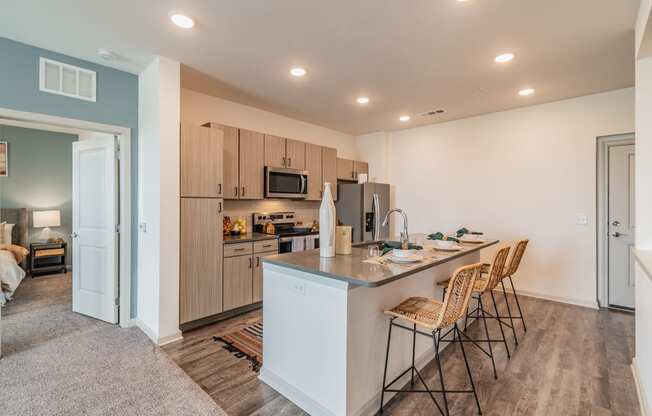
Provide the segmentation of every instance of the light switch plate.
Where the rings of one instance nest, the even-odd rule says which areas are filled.
[[[587,225],[589,222],[588,215],[578,214],[576,218],[576,224],[579,225]]]

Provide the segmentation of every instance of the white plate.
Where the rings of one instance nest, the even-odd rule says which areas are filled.
[[[417,255],[413,255],[409,257],[398,257],[390,254],[386,256],[387,259],[392,262],[397,263],[415,263],[420,261],[424,259],[421,256]]]
[[[459,251],[463,249],[462,247],[456,244],[453,245],[444,247],[443,247],[436,245],[432,246],[432,248],[438,251],[442,251],[451,252]]]
[[[474,243],[478,244],[486,242],[485,241],[481,235],[465,235],[459,238],[460,242],[467,243]]]

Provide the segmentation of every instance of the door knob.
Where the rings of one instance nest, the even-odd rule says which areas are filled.
[[[611,235],[614,237],[621,237],[622,235],[621,233],[617,232],[616,232]]]
[[[75,238],[79,237],[77,236],[79,235],[75,232],[72,232],[70,235],[70,237]]]
[[[621,225],[619,221],[616,220],[612,222],[612,225],[617,227]]]

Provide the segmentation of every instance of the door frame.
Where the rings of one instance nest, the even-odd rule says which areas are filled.
[[[604,308],[609,308],[609,276],[608,269],[609,263],[608,240],[608,220],[608,209],[609,159],[609,150],[611,147],[627,145],[635,145],[635,135],[633,132],[621,134],[602,136],[597,136],[597,158],[596,169],[597,179],[596,183],[597,213],[596,217],[597,221],[596,228],[597,276],[597,299],[599,307]]]
[[[131,128],[92,122],[37,113],[19,111],[0,107],[0,118],[13,121],[37,124],[44,128],[80,130],[112,134],[119,138],[119,194],[115,196],[119,197],[119,218],[120,224],[119,247],[119,266],[118,270],[119,276],[119,325],[124,328],[134,325],[131,316],[131,286],[132,282],[131,261],[131,225],[132,221],[131,208]]]

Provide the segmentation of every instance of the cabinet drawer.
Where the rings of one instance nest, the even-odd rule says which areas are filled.
[[[253,253],[253,245],[250,241],[246,243],[224,244],[224,257],[228,257],[244,255]]]
[[[254,252],[257,253],[273,251],[278,251],[278,241],[279,240],[276,239],[272,240],[268,240],[258,241],[254,242]]]

